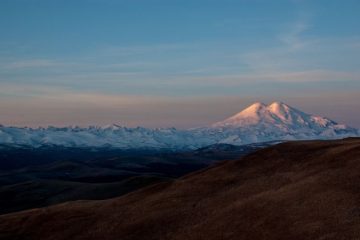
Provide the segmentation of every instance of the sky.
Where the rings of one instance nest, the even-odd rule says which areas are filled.
[[[233,115],[255,101],[266,102],[281,101],[306,112],[327,117],[354,127],[360,127],[360,1],[356,0],[273,0],[116,0],[0,0],[0,123],[5,125],[30,126],[104,125],[114,123],[127,126],[170,127],[186,128],[206,125]]]

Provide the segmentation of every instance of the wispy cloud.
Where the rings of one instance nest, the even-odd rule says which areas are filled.
[[[194,77],[187,80],[184,78],[182,82],[178,81],[175,81],[171,84],[178,85],[187,85],[191,83],[196,84],[205,84],[208,86],[235,87],[240,87],[245,84],[248,86],[249,85],[257,83],[271,83],[275,84],[288,83],[296,84],[301,83],[313,83],[326,82],[330,83],[335,82],[360,82],[360,72],[347,72],[328,70],[320,69],[315,70],[295,71],[282,71],[276,72],[256,73],[245,74],[225,75],[209,76],[199,77]]]
[[[189,46],[193,46],[193,44],[175,43],[162,43],[160,44],[139,45],[127,46],[126,47],[122,46],[112,45],[108,46],[104,46],[99,49],[98,48],[98,53],[102,55],[117,56],[124,56],[139,55],[157,52],[163,52],[176,51],[189,48]]]
[[[307,51],[307,48],[311,48],[318,41],[306,39],[306,41],[302,36],[310,27],[309,21],[301,18],[285,26],[281,32],[276,35],[279,44],[266,47],[250,51],[246,53],[242,54],[241,58],[248,66],[250,70],[256,73],[263,72],[261,73],[288,71],[298,67],[302,64],[302,60],[301,56]]]
[[[66,102],[85,103],[96,104],[106,106],[110,106],[113,104],[136,104],[151,100],[161,99],[161,97],[145,96],[136,95],[116,94],[101,93],[92,91],[81,91],[63,87],[59,86],[45,86],[39,85],[17,84],[2,84],[0,91],[0,95],[9,99],[17,99],[21,96],[20,98],[25,99],[30,99],[40,101],[47,101]]]
[[[7,63],[3,63],[1,66],[1,67],[6,69],[15,70],[27,68],[41,68],[59,66],[63,66],[63,63],[60,63],[54,60],[44,59],[30,59],[28,60],[23,60],[15,61]]]
[[[106,93],[119,93],[159,95],[214,95],[214,88],[219,87],[223,94],[232,92],[234,87],[242,88],[244,86],[248,88],[248,92],[257,92],[252,89],[253,84],[262,83],[292,83],[293,88],[298,84],[321,82],[339,82],[346,81],[359,82],[360,74],[358,70],[349,68],[350,63],[356,64],[359,59],[356,55],[345,61],[349,67],[341,69],[336,63],[341,61],[349,55],[339,57],[342,52],[356,52],[359,44],[359,38],[347,39],[341,37],[337,40],[306,37],[306,32],[311,29],[311,22],[305,18],[300,18],[291,23],[282,27],[279,32],[273,33],[277,41],[262,46],[246,49],[236,44],[217,47],[216,43],[192,44],[177,43],[171,44],[154,44],[123,47],[119,46],[106,46],[90,52],[85,56],[72,57],[71,61],[66,57],[54,59],[41,58],[0,61],[0,84],[11,83],[36,84],[50,87],[59,86],[69,89],[87,91],[100,91]],[[330,60],[322,55],[338,55]],[[335,44],[338,52],[333,52]],[[329,66],[330,63],[337,66]]]
[[[305,31],[309,29],[309,25],[307,21],[303,20],[298,20],[289,26],[289,28],[285,33],[281,34],[278,36],[280,41],[284,43],[289,50],[294,50],[292,51],[298,50],[302,48],[306,45],[307,42],[302,39],[301,36]]]

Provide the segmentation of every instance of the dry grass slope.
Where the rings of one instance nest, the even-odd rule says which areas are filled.
[[[32,210],[0,216],[0,239],[110,239],[133,240],[137,239],[208,240],[242,239],[247,240],[268,239],[287,239],[297,240],[316,239],[320,240],[331,239],[341,240],[360,239],[360,139],[352,138],[338,141],[306,141],[285,143],[261,150],[235,161],[229,161],[208,169],[194,173],[173,182],[154,185],[118,198],[100,201],[82,201],[70,202],[46,208]]]

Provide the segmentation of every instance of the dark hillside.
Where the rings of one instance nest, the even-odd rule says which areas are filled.
[[[197,240],[242,239],[246,240],[267,239],[301,240],[312,239],[360,239],[360,138],[332,141],[304,141],[284,143],[258,151],[235,161],[229,161],[189,175],[169,183],[162,183],[113,199],[101,201],[82,201],[70,202],[46,208],[32,210],[0,216],[0,239],[130,239],[177,239]]]

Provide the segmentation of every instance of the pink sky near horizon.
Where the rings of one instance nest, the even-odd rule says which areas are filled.
[[[53,125],[58,126],[80,125],[78,126],[117,124],[130,127],[142,126],[147,127],[168,127],[187,128],[203,126],[225,119],[242,110],[254,102],[261,101],[268,104],[274,101],[281,101],[304,112],[329,118],[337,122],[346,124],[350,126],[360,128],[360,96],[357,92],[349,93],[331,93],[320,95],[301,96],[301,94],[290,96],[257,97],[243,96],[218,96],[184,97],[140,96],[128,96],[58,92],[54,91],[47,95],[39,96],[0,98],[0,124],[8,126],[26,126],[33,127]]]

